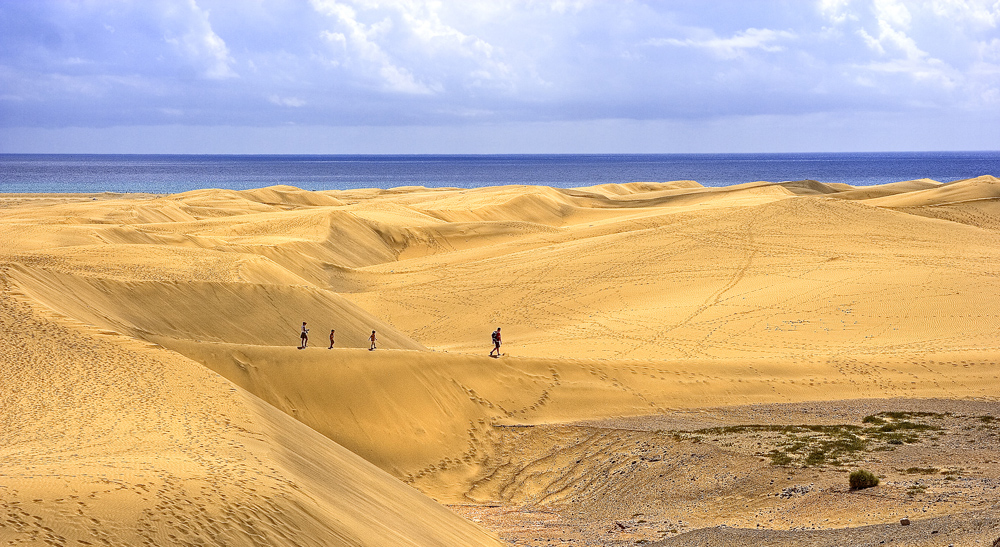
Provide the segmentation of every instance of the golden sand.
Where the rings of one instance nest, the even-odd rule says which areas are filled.
[[[567,476],[565,457],[545,464],[538,452],[572,450],[582,430],[553,429],[585,420],[670,415],[690,409],[756,404],[917,399],[996,401],[1000,388],[1000,180],[986,176],[948,184],[922,179],[863,189],[805,181],[705,188],[692,181],[606,185],[568,190],[519,186],[467,190],[411,188],[313,192],[282,186],[249,191],[203,190],[168,196],[0,196],[0,320],[5,335],[0,340],[0,538],[10,544],[78,541],[85,544],[368,545],[500,545],[506,523],[471,509],[544,507],[557,498],[536,495],[554,483],[513,478],[512,427],[562,432],[531,441],[531,463],[541,476]],[[491,360],[488,333],[502,327],[504,357]],[[310,326],[310,348],[297,350],[301,322]],[[367,352],[370,331],[377,330],[379,349]],[[489,532],[438,503],[487,524]],[[856,526],[845,516],[825,526]],[[327,350],[329,329],[336,329],[336,347]],[[701,527],[726,522],[701,515]],[[896,514],[885,513],[870,524],[891,522]],[[744,460],[722,455],[721,466]],[[801,526],[792,519],[774,528]]]

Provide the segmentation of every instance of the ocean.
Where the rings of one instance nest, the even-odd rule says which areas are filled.
[[[313,190],[415,186],[468,188],[515,184],[573,187],[641,181],[694,180],[706,186],[723,186],[761,180],[782,181],[806,179],[863,186],[923,178],[947,182],[983,175],[1000,176],[1000,151],[977,152],[741,154],[485,155],[82,155],[0,154],[0,193],[128,192],[175,193],[202,188],[247,189],[282,184]]]

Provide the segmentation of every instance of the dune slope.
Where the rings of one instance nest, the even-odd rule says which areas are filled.
[[[452,351],[488,351],[488,331],[502,326],[511,354],[530,356],[666,359],[692,357],[725,358],[775,357],[801,359],[846,352],[902,353],[993,346],[992,316],[1000,305],[997,267],[1000,232],[893,211],[856,202],[805,196],[693,208],[649,208],[644,216],[583,226],[479,249],[471,249],[366,268],[375,274],[395,270],[365,290],[345,295],[364,309],[378,310],[380,316],[425,346]]]
[[[367,347],[370,330],[377,330],[380,343],[387,348],[423,349],[420,344],[336,294],[310,286],[215,282],[187,282],[125,281],[89,276],[71,275],[39,268],[18,267],[11,270],[11,277],[36,300],[55,310],[93,325],[147,339],[153,336],[194,340],[223,341],[240,344],[275,345],[298,344],[302,320],[312,327],[310,333],[313,345],[327,347],[329,331],[323,326],[336,325],[339,329],[339,344],[344,347]]]
[[[990,176],[982,176],[922,190],[872,199],[869,203],[897,211],[920,216],[965,224],[995,231],[1000,229],[1000,179]]]
[[[497,442],[495,427],[562,423],[613,416],[637,416],[667,412],[674,409],[761,403],[838,400],[865,397],[993,397],[1000,387],[1000,363],[994,351],[928,353],[922,361],[876,355],[859,355],[792,362],[780,359],[761,359],[738,362],[703,359],[660,361],[577,360],[479,356],[408,351],[327,350],[319,348],[300,351],[286,347],[246,346],[163,340],[163,344],[202,363],[332,439],[439,500],[454,503],[503,501],[489,495],[473,493],[505,463],[492,451]]]
[[[126,545],[152,544],[299,545],[501,545],[498,541],[362,459],[192,361],[165,350],[115,335],[103,335],[79,324],[54,321],[15,299],[6,287],[0,296],[0,320],[5,334],[0,340],[0,401],[0,517],[0,539],[9,544],[85,544]]]

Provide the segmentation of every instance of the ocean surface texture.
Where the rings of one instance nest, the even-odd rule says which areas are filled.
[[[133,155],[0,155],[0,192],[129,192],[174,193],[203,188],[245,189],[284,184],[311,190],[412,186],[469,188],[513,184],[546,185],[560,188],[642,181],[694,180],[706,186],[723,186],[761,180],[776,181],[811,179],[829,183],[870,185],[924,178],[947,182],[989,174],[1000,177],[1000,152],[768,154],[544,155]]]

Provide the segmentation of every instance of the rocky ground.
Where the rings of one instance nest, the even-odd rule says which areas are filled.
[[[513,546],[581,545],[992,545],[1000,531],[1000,403],[980,401],[881,399],[689,410],[654,416],[560,425],[504,428],[488,473],[468,495],[478,503],[452,507],[455,511],[498,533]],[[878,487],[850,491],[848,477],[853,469],[868,469],[881,478]],[[909,527],[899,524],[904,517],[911,520]]]

